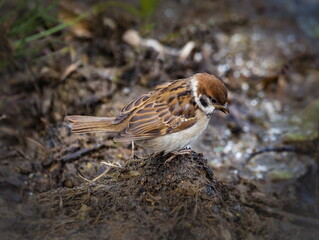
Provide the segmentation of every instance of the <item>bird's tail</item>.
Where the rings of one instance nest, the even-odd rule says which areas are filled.
[[[77,133],[84,133],[105,132],[116,132],[118,131],[114,125],[111,123],[113,122],[115,118],[111,117],[101,117],[87,116],[75,115],[71,115],[66,117],[66,118],[70,123],[72,132]]]

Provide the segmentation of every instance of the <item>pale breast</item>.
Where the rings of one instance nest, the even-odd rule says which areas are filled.
[[[183,148],[194,143],[203,132],[206,128],[209,120],[200,110],[197,114],[197,119],[196,123],[192,126],[184,130],[170,134],[165,135],[151,139],[138,142],[136,143],[154,152],[158,152],[165,151],[166,153],[178,150]]]

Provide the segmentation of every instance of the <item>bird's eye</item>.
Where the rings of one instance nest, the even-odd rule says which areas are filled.
[[[214,98],[210,97],[210,101],[214,104],[218,103],[216,102],[218,101]]]

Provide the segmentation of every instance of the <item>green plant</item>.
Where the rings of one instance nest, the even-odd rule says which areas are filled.
[[[52,38],[51,36],[65,29],[78,22],[87,18],[91,15],[96,15],[109,7],[118,7],[132,14],[141,20],[142,24],[141,29],[146,30],[152,29],[154,25],[150,20],[154,13],[158,4],[158,0],[139,0],[139,7],[136,7],[128,3],[117,1],[109,1],[99,4],[94,5],[91,9],[77,16],[68,22],[61,23],[57,16],[57,7],[60,1],[61,0],[54,0],[50,5],[45,5],[46,2],[39,0],[17,0],[15,8],[10,10],[4,15],[0,17],[0,26],[7,26],[7,31],[4,36],[11,46],[10,52],[12,59],[22,59],[20,58],[36,59],[40,54],[42,50],[49,46],[56,46],[59,42],[59,38],[57,37]],[[0,59],[0,68],[5,66],[10,62],[6,59]],[[4,5],[4,0],[0,1],[0,7]]]
[[[16,4],[15,8],[8,11],[5,15],[0,18],[0,25],[7,26],[7,31],[5,37],[10,43],[12,50],[12,59],[18,59],[25,58],[32,59],[40,54],[42,49],[50,45],[53,46],[59,42],[59,38],[48,38],[52,35],[88,17],[89,13],[87,12],[78,16],[71,21],[66,23],[60,23],[60,22],[56,15],[56,8],[60,1],[61,0],[54,0],[51,4],[47,5],[40,0],[19,0]],[[7,59],[2,59],[0,62],[0,67],[6,66],[9,63]],[[0,6],[3,6],[3,1],[0,2]]]
[[[113,6],[114,7],[118,7],[122,9],[127,11],[137,17],[144,20],[150,18],[154,13],[158,4],[158,0],[140,0],[139,3],[139,7],[136,7],[131,4],[118,1],[109,1],[99,4],[95,5],[93,8],[93,12],[96,14],[104,10],[109,7]]]
[[[128,12],[136,17],[141,20],[141,24],[140,28],[142,32],[148,32],[148,30],[150,30],[154,27],[154,23],[150,21],[155,12],[158,4],[158,0],[139,0],[139,5],[140,6],[136,7],[131,4],[117,1],[108,1],[104,3],[95,5],[93,8],[93,13],[96,14],[108,8],[109,7],[117,7],[122,9]]]

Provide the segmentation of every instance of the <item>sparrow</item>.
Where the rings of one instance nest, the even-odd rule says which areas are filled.
[[[117,134],[113,141],[120,142],[130,141],[150,150],[154,153],[158,153],[164,151],[165,153],[174,152],[183,149],[196,141],[206,128],[211,117],[217,109],[229,115],[227,107],[227,89],[224,83],[216,77],[207,73],[198,73],[189,78],[181,79],[166,83],[156,86],[154,90],[139,97],[124,106],[117,117],[101,117],[74,115],[67,116],[67,120],[70,122],[71,130],[75,133],[83,133],[104,132]]]

